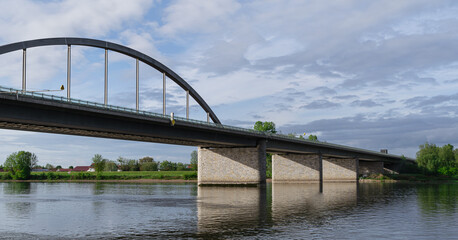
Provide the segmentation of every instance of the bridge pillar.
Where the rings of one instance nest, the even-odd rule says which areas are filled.
[[[321,163],[322,159],[320,155],[316,154],[274,154],[272,157],[272,182],[278,183],[287,182],[320,182]]]
[[[383,162],[379,162],[361,161],[360,159],[359,164],[359,170],[358,174],[360,175],[367,176],[374,174],[378,175],[379,174],[383,174],[384,172],[384,164]]]
[[[356,158],[335,158],[329,157],[327,158],[323,158],[323,181],[339,182],[344,181],[358,181],[358,176],[359,160]]]
[[[266,144],[265,140],[260,140],[256,147],[230,148],[203,148],[199,147],[198,152],[198,185],[215,185],[238,184],[261,184],[265,183],[266,177]]]

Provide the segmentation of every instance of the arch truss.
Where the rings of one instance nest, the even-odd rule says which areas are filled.
[[[108,51],[114,51],[131,57],[136,60],[136,109],[139,110],[139,62],[142,62],[154,68],[163,74],[163,115],[166,115],[166,79],[169,78],[186,91],[186,118],[189,118],[189,96],[191,96],[203,109],[207,114],[207,122],[211,119],[214,123],[221,124],[221,123],[215,114],[208,105],[202,98],[186,81],[173,71],[162,63],[147,55],[125,46],[110,42],[93,39],[83,38],[46,38],[13,43],[1,46],[0,47],[0,55],[11,52],[21,50],[23,51],[22,82],[22,91],[26,92],[26,61],[27,49],[35,47],[61,45],[68,45],[67,58],[67,98],[70,99],[71,91],[71,46],[75,45],[92,47],[104,49],[105,51],[105,74],[104,97],[104,104],[108,105]]]

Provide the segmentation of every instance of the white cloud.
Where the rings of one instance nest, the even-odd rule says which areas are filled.
[[[162,20],[164,23],[158,30],[163,34],[172,36],[178,34],[199,32],[200,33],[211,33],[223,29],[225,24],[230,21],[229,17],[237,11],[241,6],[237,1],[231,0],[199,1],[194,1],[180,0],[174,2],[164,10],[164,16]]]

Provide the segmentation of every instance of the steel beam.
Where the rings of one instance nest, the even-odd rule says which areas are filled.
[[[189,90],[187,90],[186,93],[186,119],[189,119]]]
[[[105,69],[104,86],[104,104],[107,105],[108,103],[108,51],[109,50],[105,49]]]
[[[166,74],[164,71],[163,76],[163,115],[166,115]]]
[[[22,74],[22,92],[25,93],[26,91],[26,49],[23,49],[23,57]]]
[[[71,45],[68,45],[67,58],[67,99],[70,100],[71,96],[71,90],[70,92],[71,86]]]
[[[139,111],[139,61],[140,60],[136,59],[136,110]]]

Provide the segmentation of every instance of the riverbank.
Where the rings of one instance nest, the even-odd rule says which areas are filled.
[[[361,182],[445,182],[458,183],[458,176],[451,176],[435,175],[413,174],[379,174],[361,178],[358,180]]]
[[[161,181],[179,180],[186,181],[197,180],[197,171],[130,171],[126,171],[124,172],[102,172],[98,173],[92,172],[40,172],[42,173],[32,172],[30,180],[21,180],[24,181],[38,181],[36,182],[45,181],[132,181],[139,180],[143,181],[147,180],[160,182]],[[0,181],[14,181],[9,173],[2,172],[4,173],[0,173]]]

